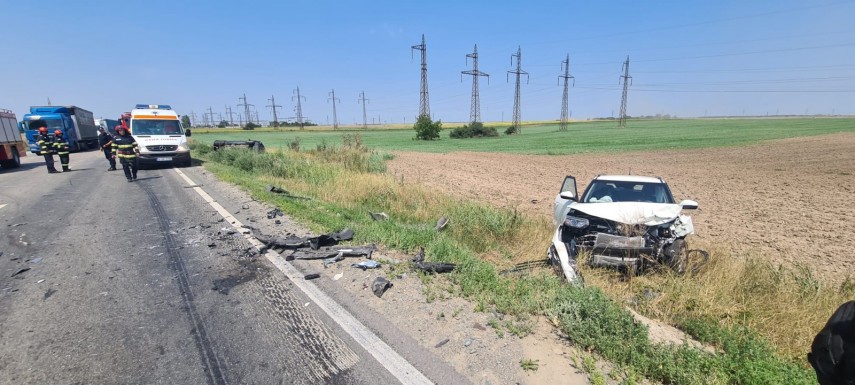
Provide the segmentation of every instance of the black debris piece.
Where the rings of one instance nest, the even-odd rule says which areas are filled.
[[[294,235],[288,235],[287,237],[275,236],[267,236],[259,231],[255,238],[272,248],[277,248],[296,249],[303,248],[308,246],[314,250],[318,250],[324,247],[332,246],[337,244],[341,241],[351,240],[353,237],[353,230],[346,228],[341,231],[325,234],[315,237],[298,237]]]
[[[313,274],[308,274],[304,276],[304,279],[307,280],[311,280],[315,279],[320,278],[320,274],[316,273],[311,273]]]
[[[291,195],[288,191],[273,185],[267,185],[265,189],[269,192],[280,194],[282,194]]]
[[[276,219],[274,223],[278,225],[282,223],[281,220],[277,219]]]
[[[54,288],[49,288],[44,294],[43,300],[47,300],[49,298],[58,291],[53,289]]]
[[[435,345],[435,348],[438,348],[443,346],[449,342],[451,340],[447,338],[446,338]]]
[[[419,252],[416,255],[412,260],[414,262],[423,262],[425,258],[425,255],[424,248],[420,246],[419,248]]]
[[[267,218],[269,219],[273,219],[279,216],[284,216],[283,212],[280,209],[276,208],[267,212]]]
[[[416,262],[412,265],[417,269],[429,273],[445,273],[453,271],[455,269],[456,265],[452,263],[434,262]]]
[[[338,254],[332,257],[323,259],[323,264],[324,268],[326,268],[331,264],[344,260],[344,256],[342,252],[339,252]]]
[[[370,260],[373,253],[376,249],[376,245],[361,246],[344,246],[324,247],[317,250],[311,250],[299,249],[294,251],[289,257],[296,259],[306,260],[317,259],[326,259],[336,257],[340,255],[343,257],[366,257]]]
[[[223,140],[215,140],[212,146],[215,151],[225,147],[231,147],[246,148],[258,152],[265,152],[265,147],[261,141],[253,140],[237,140],[233,141]]]
[[[21,269],[20,269],[11,275],[11,277],[14,277],[19,275],[25,272],[30,270],[30,268],[23,268]]]
[[[372,285],[372,291],[378,298],[382,298],[382,296],[387,290],[394,285],[389,281],[383,277],[377,277],[374,281]]]

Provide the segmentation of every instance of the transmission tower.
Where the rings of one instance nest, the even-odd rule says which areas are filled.
[[[419,50],[421,54],[421,71],[420,94],[420,98],[419,117],[424,116],[430,118],[430,111],[428,89],[427,72],[426,49],[425,38],[423,33],[422,36],[421,45],[415,45],[411,47],[411,55],[414,50]]]
[[[231,126],[233,125],[233,114],[230,106],[225,106],[229,119],[228,123],[230,127]]]
[[[513,65],[514,56],[516,59],[516,71],[507,71],[506,78],[506,82],[509,74],[515,74],[516,76],[515,95],[514,102],[513,121],[512,126],[517,134],[521,134],[520,119],[520,75],[526,75],[528,84],[529,78],[529,74],[521,69],[521,49],[518,45],[518,52],[512,55],[511,61]]]
[[[208,114],[209,123],[210,121],[213,126],[217,126],[216,125],[214,122],[214,114],[211,107],[209,105],[207,116]]]
[[[191,120],[191,126],[194,127],[195,127],[197,122],[197,118],[195,112],[193,111],[192,110],[190,114]]]
[[[301,96],[299,90],[298,86],[294,91],[295,95],[292,98],[292,102],[296,97],[296,105],[295,110],[297,123],[298,123],[301,130],[304,128],[301,104],[301,100],[305,100],[305,97]]]
[[[478,66],[478,62],[477,43],[474,47],[473,53],[466,55],[466,60],[468,65],[468,59],[472,57],[473,63],[473,69],[471,70],[461,71],[461,83],[462,81],[463,75],[471,75],[473,78],[471,103],[470,114],[470,123],[480,122],[480,105],[478,81],[479,77],[483,76],[487,77],[489,85],[489,74],[479,71]]]
[[[619,127],[624,128],[626,124],[626,113],[627,97],[628,87],[631,83],[631,77],[629,74],[629,58],[628,55],[626,60],[623,64],[623,68],[624,74],[620,77],[623,82],[623,88],[620,111],[619,122]]]
[[[272,94],[270,99],[267,100],[271,102],[271,105],[267,105],[266,107],[270,107],[272,109],[273,117],[273,123],[272,125],[278,126],[279,121],[278,120],[276,108],[279,107],[283,107],[280,105],[276,105],[275,102],[275,98]]]
[[[332,96],[327,100],[328,102],[332,101],[333,113],[333,123],[334,129],[338,129],[338,123],[336,109],[336,102],[340,102],[340,100],[339,99],[335,97],[334,89],[329,93]]]
[[[567,131],[568,127],[568,80],[572,78],[573,80],[573,84],[575,87],[575,78],[570,75],[569,68],[569,53],[566,59],[562,63],[562,69],[564,70],[564,74],[559,76],[559,83],[562,78],[564,81],[563,96],[559,131]]]
[[[363,107],[363,129],[367,129],[367,124],[366,103],[370,102],[370,100],[365,98],[365,94],[363,90],[360,94],[360,98],[357,103],[362,103]]]
[[[238,99],[243,101],[243,103],[237,105],[238,107],[243,106],[245,111],[245,115],[244,115],[247,119],[247,124],[251,122],[250,106],[255,106],[251,104],[248,104],[246,98],[245,94],[243,94],[243,97],[239,97]]]

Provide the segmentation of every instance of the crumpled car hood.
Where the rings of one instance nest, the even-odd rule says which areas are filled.
[[[653,226],[669,222],[675,220],[680,214],[683,208],[678,204],[671,204],[640,202],[600,202],[598,203],[577,203],[570,205],[570,209],[579,211],[589,215],[624,224]]]

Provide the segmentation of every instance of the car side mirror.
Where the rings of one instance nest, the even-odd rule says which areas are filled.
[[[564,191],[566,192],[561,192],[559,195],[561,198],[570,200],[574,201],[578,200],[572,191]]]
[[[680,202],[680,206],[684,209],[696,209],[698,208],[698,204],[696,201],[690,200],[684,200]]]
[[[190,137],[191,135],[191,131],[188,127],[188,129],[185,129],[185,135],[186,137]]]

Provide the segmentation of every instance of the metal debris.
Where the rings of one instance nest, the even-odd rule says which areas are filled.
[[[383,277],[377,277],[374,281],[372,285],[372,291],[378,298],[382,298],[382,296],[387,290],[394,285],[389,281]]]

